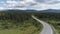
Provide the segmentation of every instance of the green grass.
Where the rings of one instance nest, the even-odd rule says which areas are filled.
[[[14,29],[10,29],[4,30],[0,30],[0,34],[32,34],[37,33],[39,32],[34,32],[35,28],[34,26],[29,26],[29,27],[22,29],[24,30]]]
[[[20,21],[18,24],[13,21],[9,20],[5,20],[4,22],[4,20],[0,20],[0,34],[39,34],[42,29],[42,25],[38,22],[32,19],[30,19],[25,21],[24,21],[20,23]],[[7,25],[8,29],[5,28]],[[2,27],[2,24],[6,24],[4,25]],[[15,23],[15,24],[14,25],[14,23]],[[17,25],[19,26],[16,26]]]

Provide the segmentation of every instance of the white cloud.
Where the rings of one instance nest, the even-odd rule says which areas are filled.
[[[60,9],[60,0],[35,0],[37,1],[33,0],[28,0],[18,1],[14,1],[8,0],[5,2],[0,2],[0,4],[4,4],[4,7],[0,7],[0,11],[2,9],[24,9],[22,10],[26,9],[24,10],[29,9],[34,9],[39,10],[52,9]]]
[[[0,6],[0,10],[3,10],[5,8],[1,7]]]
[[[34,2],[34,0],[23,0],[26,2]]]
[[[7,7],[13,7],[18,3],[16,1],[6,1]]]

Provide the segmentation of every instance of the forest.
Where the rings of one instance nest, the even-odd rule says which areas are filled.
[[[0,34],[39,34],[42,28],[42,25],[31,17],[32,13],[30,12],[22,12],[10,11],[12,12],[8,11],[0,11]]]

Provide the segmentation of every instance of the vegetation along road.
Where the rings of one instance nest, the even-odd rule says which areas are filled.
[[[43,30],[39,33],[42,34],[54,34],[54,32],[52,26],[45,22],[36,18],[33,14],[32,17],[32,18],[36,20],[42,24],[43,26]]]

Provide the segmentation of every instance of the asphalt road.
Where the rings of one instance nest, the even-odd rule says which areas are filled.
[[[36,18],[33,14],[32,17],[32,18],[36,20],[42,24],[43,26],[43,28],[41,32],[39,33],[42,34],[54,34],[54,32],[52,26],[45,22]]]

